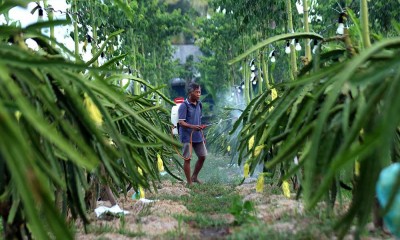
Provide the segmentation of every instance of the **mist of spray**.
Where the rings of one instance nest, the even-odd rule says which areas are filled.
[[[237,92],[237,91],[234,87],[231,91],[219,92],[217,95],[218,102],[216,104],[216,112],[221,112],[226,108],[238,109],[242,110],[246,107],[244,99],[242,93]],[[234,118],[239,118],[241,111],[237,110],[231,110],[230,113],[229,117]]]
[[[229,135],[229,133],[232,129],[234,122],[239,118],[246,106],[242,93],[238,93],[234,88],[231,92],[227,91],[218,93],[217,96],[218,101],[215,106],[214,110],[217,115],[216,122],[220,122],[219,123],[215,130],[220,129],[224,129],[229,132],[219,134],[228,137],[228,143],[232,149],[231,156],[231,161],[230,165],[238,167],[238,173],[243,175],[243,166],[247,159],[241,159],[239,162],[239,152],[235,150],[238,149],[239,145],[240,133],[243,127],[242,123],[234,132]],[[263,163],[261,163],[256,166],[251,178],[246,179],[246,181],[255,181],[259,173],[263,171]],[[227,130],[226,126],[230,122],[232,123]],[[228,109],[239,109],[237,110],[226,110]],[[240,166],[238,165],[240,161]]]
[[[233,133],[229,134],[232,129],[234,123],[240,116],[242,112],[240,110],[245,110],[245,102],[242,95],[237,92],[235,88],[233,91],[229,91],[221,92],[217,93],[217,100],[215,103],[213,111],[214,116],[215,116],[213,124],[209,129],[208,135],[211,139],[210,144],[214,149],[221,149],[226,150],[227,146],[230,146],[231,165],[236,165],[238,156],[236,150],[238,146],[238,142],[237,140],[242,127],[240,127]],[[237,110],[230,110],[232,109],[239,109]]]

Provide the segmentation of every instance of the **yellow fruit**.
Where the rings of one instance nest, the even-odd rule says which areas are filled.
[[[140,199],[144,199],[145,197],[145,193],[144,189],[140,186],[139,187],[140,195]]]
[[[258,145],[255,149],[254,153],[254,157],[256,157],[260,154],[264,147],[264,145]]]
[[[249,169],[250,167],[248,163],[245,163],[244,168],[244,178],[247,178],[249,175]]]
[[[20,118],[22,114],[20,111],[15,111],[15,116],[18,122],[19,122]]]
[[[278,96],[277,92],[275,88],[271,89],[271,96],[272,100],[275,100]]]
[[[115,147],[116,146],[112,139],[110,138],[108,138],[108,143],[110,146],[114,146]]]
[[[287,181],[283,181],[282,186],[283,193],[285,197],[290,198],[290,187],[288,182]]]
[[[255,136],[254,138],[254,134],[249,140],[248,144],[249,150],[253,148],[254,144]]]
[[[355,175],[358,176],[360,175],[360,165],[359,161],[356,161],[355,164],[354,168],[355,166]]]
[[[157,163],[159,172],[163,172],[164,170],[163,162],[160,155],[158,153],[157,155]]]
[[[261,193],[263,192],[264,182],[264,177],[262,173],[260,174],[259,174],[256,185],[256,192]]]
[[[102,116],[99,110],[90,97],[85,93],[84,96],[84,105],[87,110],[89,113],[89,115],[93,121],[94,121],[97,126],[101,126],[103,122]]]
[[[229,151],[230,153],[231,148],[229,145],[227,148],[228,153]]]
[[[270,112],[275,108],[272,106],[267,110]]]

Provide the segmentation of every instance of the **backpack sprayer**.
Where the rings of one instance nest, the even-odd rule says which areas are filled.
[[[173,125],[172,134],[174,135],[178,135],[178,124],[179,120],[178,111],[180,105],[184,102],[184,98],[182,97],[178,97],[174,99],[174,101],[176,105],[172,107],[171,112],[171,122]],[[217,125],[225,121],[231,120],[235,118],[233,116],[232,118],[222,119],[219,120],[219,121],[208,124],[203,125],[203,126],[208,127],[213,125]]]
[[[184,98],[183,97],[179,97],[174,99],[175,104],[176,105],[172,107],[171,112],[171,123],[173,124],[171,132],[172,132],[172,136],[174,135],[178,135],[178,125],[179,119],[178,112],[180,105],[184,102]],[[217,125],[225,121],[230,120],[235,118],[229,118],[227,119],[221,119],[217,122],[209,123],[211,124],[202,125],[203,127],[202,129],[213,125]],[[174,148],[178,155],[184,159],[185,160],[190,159],[192,155],[192,147],[190,147],[190,156],[187,158],[186,158],[180,154],[180,152],[174,147]],[[192,144],[191,139],[193,137],[190,137],[190,144]],[[192,130],[192,135],[194,131],[195,130]],[[202,134],[203,134],[202,130],[200,130]],[[203,137],[204,139],[204,134]]]
[[[171,112],[171,122],[173,125],[172,134],[174,135],[178,135],[178,124],[179,120],[178,111],[180,105],[184,102],[184,98],[182,97],[177,97],[179,98],[175,98],[174,101],[176,105],[172,107]]]

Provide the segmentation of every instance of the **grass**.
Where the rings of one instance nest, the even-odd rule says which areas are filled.
[[[168,232],[161,237],[155,239],[169,240],[182,239],[197,239],[189,233],[185,231],[176,230],[178,231],[174,231]]]
[[[130,231],[125,228],[125,223],[123,218],[120,219],[121,223],[120,228],[118,229],[116,229],[111,226],[107,224],[101,226],[91,225],[87,228],[88,232],[88,233],[92,233],[98,236],[100,238],[99,239],[103,237],[101,235],[108,233],[116,233],[129,237],[140,237],[145,236],[145,233],[141,232],[134,232]]]
[[[152,237],[151,239],[296,239],[331,239],[336,236],[332,228],[338,219],[333,212],[327,212],[325,207],[319,207],[303,213],[293,213],[290,209],[285,213],[277,218],[272,218],[267,222],[255,217],[256,205],[250,201],[246,201],[234,190],[241,180],[240,169],[230,166],[230,158],[225,156],[210,154],[207,158],[203,168],[199,175],[199,179],[203,181],[203,184],[195,184],[190,188],[189,195],[180,196],[170,195],[157,195],[157,200],[172,200],[185,206],[193,215],[176,215],[172,216],[179,222],[177,228],[162,235]],[[113,229],[109,226],[97,227],[93,226],[88,230],[101,238],[104,233],[111,232],[118,233],[128,238],[145,237],[145,232],[129,232],[125,227],[124,218],[121,219],[120,229]],[[274,178],[266,178],[264,194],[258,197],[266,197],[277,194],[282,196],[282,189],[277,185],[278,181],[276,174]],[[138,219],[151,213],[147,207],[137,215]],[[178,181],[167,175],[162,176],[161,180],[169,180],[174,184]],[[365,232],[362,236],[382,236],[382,234]],[[348,194],[344,193],[342,197],[348,201]],[[184,177],[183,172],[176,172],[179,176]],[[233,217],[227,219],[226,215],[230,213]],[[191,162],[193,168],[197,158]],[[275,207],[271,205],[271,213]],[[227,228],[229,233],[223,233]]]
[[[238,173],[239,169],[235,168],[234,166],[230,166],[230,157],[228,156],[209,154],[206,159],[202,169],[200,172],[198,177],[205,182],[217,184],[224,184],[237,185],[241,180],[237,173]],[[191,170],[193,171],[195,164],[197,160],[197,157],[193,157],[191,161]],[[181,176],[184,178],[184,175]]]
[[[335,216],[327,212],[325,208],[321,209],[315,208],[303,214],[286,214],[272,222],[264,223],[266,222],[256,221],[247,223],[235,228],[233,232],[227,239],[234,240],[239,240],[244,239],[248,240],[257,239],[269,239],[273,240],[290,239],[296,240],[311,239],[336,239],[337,236],[333,229],[338,220],[338,216]],[[394,239],[377,228],[372,232],[370,232],[364,229],[364,230],[361,234],[362,239]],[[344,239],[352,239],[353,230]]]
[[[229,226],[236,229],[227,239],[330,239],[334,233],[332,229],[336,219],[331,214],[327,214],[326,210],[315,209],[302,215],[300,214],[294,216],[290,214],[284,215],[275,222],[266,224],[252,217],[253,208],[251,202],[246,205],[234,189],[242,179],[239,173],[240,169],[229,167],[230,163],[229,157],[210,154],[207,158],[203,168],[198,177],[206,183],[193,186],[190,193],[190,196],[181,198],[181,202],[195,215],[182,217],[183,221],[199,229],[214,228]],[[275,194],[281,195],[283,190],[276,184],[278,179],[267,178],[266,183],[266,195]],[[234,215],[235,219],[235,223],[228,223],[222,219],[211,218],[209,214],[225,214],[230,213]],[[274,228],[274,224],[286,226],[294,225],[293,229],[284,229]],[[191,161],[192,169],[195,163],[195,159]],[[349,198],[345,194],[344,199]],[[296,226],[296,224],[302,225],[304,226]]]
[[[338,217],[334,212],[327,211],[325,207],[318,207],[304,213],[294,214],[289,210],[278,218],[266,222],[254,217],[255,207],[254,203],[243,201],[242,197],[236,192],[235,188],[241,180],[239,169],[234,167],[230,167],[230,158],[225,156],[210,154],[207,158],[199,177],[205,184],[194,184],[191,188],[188,195],[179,197],[174,195],[158,195],[157,200],[171,200],[183,204],[193,214],[188,216],[184,215],[176,215],[172,216],[178,221],[178,227],[174,230],[159,236],[155,236],[151,239],[279,239],[331,239],[336,237],[332,227],[337,223]],[[120,227],[116,229],[107,224],[100,226],[92,225],[88,226],[88,232],[96,235],[98,239],[108,239],[103,235],[110,232],[122,235],[128,238],[137,238],[146,237],[146,233],[140,230],[133,232],[127,229],[125,218],[120,217]],[[282,190],[277,184],[278,179],[266,178],[264,197],[282,194]],[[381,231],[372,232],[364,231],[361,235],[383,239],[391,239]],[[138,220],[150,214],[150,207],[148,204],[136,216]],[[229,229],[229,235],[219,235],[212,237],[202,234],[206,231],[210,234],[217,233],[225,229]],[[351,197],[350,191],[342,191],[342,199],[347,203]],[[160,178],[164,180],[170,180],[174,185],[178,180],[167,175]],[[197,159],[192,160],[192,171]],[[234,220],[225,217],[230,213]],[[0,224],[0,233],[2,234],[2,224]],[[274,206],[270,206],[273,212]],[[178,173],[183,176],[183,172]],[[197,231],[197,235],[193,233]]]
[[[137,215],[137,221],[142,217],[146,216],[150,214],[150,210],[151,206],[149,205],[144,205],[142,209]]]
[[[229,157],[220,155],[209,154],[207,157],[202,169],[199,174],[199,179],[205,183],[201,184],[195,184],[191,187],[190,196],[184,196],[180,197],[169,195],[158,196],[158,199],[166,199],[174,201],[178,201],[185,205],[188,209],[190,211],[194,213],[228,213],[233,202],[240,197],[234,190],[234,188],[242,179],[237,175],[238,170],[230,166],[230,161]],[[161,179],[167,180],[165,179],[171,180],[172,183],[176,182],[176,179],[166,175]],[[197,158],[196,156],[191,161],[191,170],[193,171]],[[184,179],[185,177],[182,171],[175,174]]]
[[[230,225],[224,217],[217,218],[213,217],[210,217],[210,215],[201,213],[196,213],[195,215],[191,216],[180,216],[180,217],[184,222],[188,223],[192,226],[196,227],[197,228],[203,228],[218,227]]]
[[[207,158],[199,177],[204,183],[192,185],[189,195],[180,197],[173,195],[158,195],[157,200],[171,200],[183,204],[194,215],[173,215],[178,222],[178,227],[174,230],[153,238],[154,239],[266,239],[330,239],[334,236],[333,227],[336,222],[333,215],[322,209],[314,209],[303,214],[292,215],[289,211],[273,221],[268,223],[255,218],[255,206],[253,202],[244,202],[242,198],[235,190],[241,180],[240,169],[231,166],[229,157],[225,156],[210,154]],[[145,233],[140,231],[134,232],[127,230],[125,219],[120,217],[120,227],[115,229],[109,225],[98,226],[92,225],[88,227],[88,232],[96,234],[98,239],[103,239],[105,233],[116,233],[129,238],[146,237]],[[266,178],[264,198],[274,194],[282,195],[282,190],[277,184],[277,179]],[[138,220],[150,214],[150,206],[145,206],[137,216]],[[214,238],[203,233],[213,234],[225,229],[229,229],[230,235],[218,235]],[[167,175],[161,177],[161,180],[169,180],[174,184],[178,181],[174,178]],[[366,233],[362,235],[372,236],[371,234],[381,237],[380,233]],[[226,214],[232,214],[234,220],[226,218]],[[191,161],[193,171],[197,158]],[[341,196],[345,199],[349,198],[348,193]],[[201,233],[199,235],[193,234],[194,230]],[[183,172],[176,173],[184,178]]]
[[[322,213],[317,209],[302,214],[283,214],[280,218],[266,224],[265,222],[257,221],[244,224],[239,228],[236,229],[233,234],[227,238],[232,240],[239,239],[292,239],[296,240],[305,239],[332,239],[334,233],[332,229],[335,221],[332,217]]]
[[[243,225],[240,229],[240,231],[235,232],[226,239],[239,240],[245,239],[249,240],[254,239],[269,239],[273,240],[288,239],[298,240],[305,239],[331,239],[330,233],[326,234],[317,226],[311,226],[306,229],[302,229],[295,231],[293,229],[289,230],[288,229],[278,230],[272,228],[264,223],[253,224]]]
[[[114,232],[114,228],[111,226],[107,224],[100,226],[92,225],[88,226],[87,231],[88,229],[88,233],[92,233],[98,235],[104,234],[105,233]]]
[[[219,155],[209,154],[198,177],[204,184],[194,184],[191,188],[190,195],[179,197],[168,195],[158,196],[158,199],[167,199],[177,201],[186,206],[186,208],[194,214],[190,216],[175,216],[176,219],[185,223],[193,228],[200,229],[208,232],[229,227],[231,223],[226,218],[224,215],[230,213],[234,203],[241,200],[240,196],[234,189],[241,180],[238,173],[238,169],[231,166],[229,157]],[[184,231],[181,228],[163,235],[163,239],[186,239],[190,237],[190,240],[197,237],[190,235],[190,232]],[[198,157],[194,157],[191,161],[191,170],[193,170]],[[186,179],[182,171],[175,173],[183,179]],[[170,177],[164,175],[164,179],[168,179],[174,184],[174,180]]]
[[[201,185],[195,185],[192,189],[190,198],[186,198],[187,202],[184,202],[189,211],[196,213],[198,212],[205,213],[228,213],[234,199],[239,198],[239,194],[235,193],[233,187],[225,187],[221,185],[212,183],[210,184],[206,183]]]

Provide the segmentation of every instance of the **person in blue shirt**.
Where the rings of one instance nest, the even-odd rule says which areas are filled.
[[[200,100],[201,92],[200,84],[192,83],[188,85],[188,97],[180,106],[178,110],[179,126],[179,132],[180,140],[183,144],[184,171],[189,187],[194,182],[201,183],[198,178],[198,175],[203,166],[207,154],[207,150],[205,144],[205,138],[202,131],[206,126],[201,124],[202,112],[202,104]],[[192,151],[194,151],[198,158],[192,175],[191,176],[190,162],[192,155]]]

